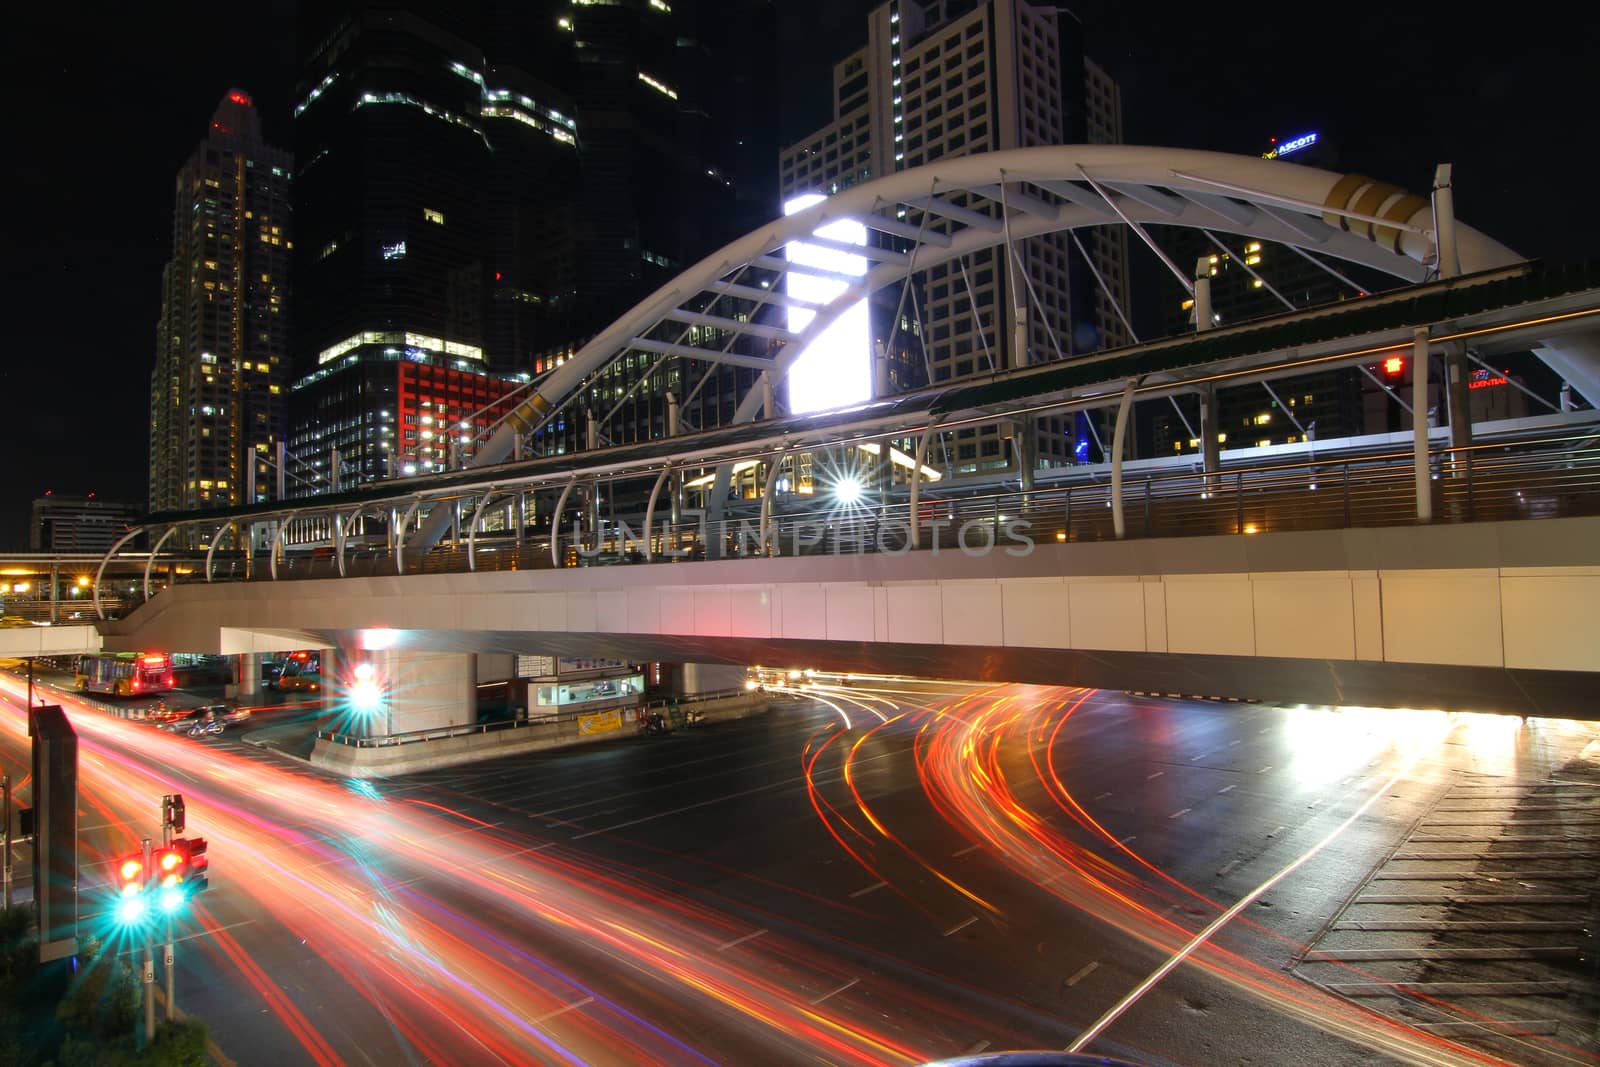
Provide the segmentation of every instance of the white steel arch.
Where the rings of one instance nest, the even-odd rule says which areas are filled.
[[[1407,281],[1422,281],[1437,244],[1430,201],[1385,182],[1272,160],[1205,151],[1117,145],[1065,145],[1021,149],[942,160],[855,186],[751,233],[706,257],[631,309],[562,364],[512,413],[473,459],[474,467],[501,462],[512,453],[516,438],[537,428],[586,377],[627,351],[770,369],[773,381],[782,377],[808,342],[858,299],[918,272],[1003,243],[1086,226],[1129,223],[1208,229],[1273,241],[1375,269]],[[812,235],[818,228],[844,219],[916,244],[913,252],[840,245],[874,262],[864,278],[837,276],[849,285],[822,308],[789,299],[778,282],[785,273],[818,273],[783,258],[788,242],[829,243]],[[1517,253],[1468,226],[1456,225],[1455,244],[1462,274],[1520,262]],[[791,333],[759,308],[815,307],[819,313],[803,331]],[[762,406],[757,390],[742,399],[736,421],[748,421]],[[717,310],[724,297],[744,302],[739,316]],[[696,344],[694,336],[714,336],[716,344]]]

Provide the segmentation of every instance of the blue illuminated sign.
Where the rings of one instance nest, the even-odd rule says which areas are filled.
[[[1317,132],[1310,132],[1285,141],[1264,154],[1263,158],[1271,159],[1279,158],[1315,145],[1318,141],[1319,136]]]

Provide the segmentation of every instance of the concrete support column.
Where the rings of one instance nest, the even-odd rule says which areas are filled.
[[[261,669],[267,657],[263,653],[246,653],[235,656],[236,678],[236,697],[242,701],[254,699],[261,695]]]
[[[328,706],[336,716],[349,717],[352,733],[378,737],[476,722],[476,656],[469,653],[439,653],[344,647],[323,651],[322,673]]]
[[[748,670],[742,666],[722,664],[683,663],[678,674],[677,694],[683,696],[690,696],[714,692],[743,689]]]

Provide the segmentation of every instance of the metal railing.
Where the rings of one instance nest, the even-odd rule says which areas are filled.
[[[805,507],[779,510],[764,524],[754,517],[673,525],[659,522],[633,539],[560,531],[556,555],[566,567],[744,558],[964,549],[1020,549],[1025,542],[1072,543],[1114,540],[1111,486],[1105,481],[1012,492],[965,494],[938,486],[927,487],[918,506],[916,545],[912,546],[910,507],[903,488],[890,501],[831,506],[809,497]],[[1408,525],[1416,523],[1414,454],[1408,450],[1322,460],[1303,459],[1216,471],[1190,470],[1127,474],[1123,480],[1127,538],[1183,537]],[[1459,448],[1441,445],[1430,451],[1433,522],[1442,524],[1600,514],[1600,434],[1594,432],[1498,440]],[[478,534],[475,553],[463,543],[445,542],[423,556],[406,555],[406,574],[551,569],[550,535],[520,540],[512,533]],[[339,577],[337,563],[327,551],[287,551],[279,558],[279,580]],[[271,575],[265,557],[218,551],[212,565],[212,581],[263,580]],[[347,551],[346,577],[395,575],[395,555],[382,543]],[[176,581],[204,581],[204,567],[189,567]]]

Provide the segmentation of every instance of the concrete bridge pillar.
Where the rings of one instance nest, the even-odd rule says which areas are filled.
[[[242,700],[252,699],[259,696],[262,687],[261,676],[262,667],[267,657],[263,653],[246,653],[236,656],[236,696]]]
[[[476,656],[469,653],[439,653],[384,649],[380,650],[340,647],[332,658],[338,666],[330,671],[329,654],[324,651],[323,674],[334,712],[349,716],[358,727],[350,732],[376,737],[471,723],[476,720]]]
[[[742,689],[747,675],[747,667],[725,664],[683,663],[678,676],[677,695],[688,696],[731,690]]]

